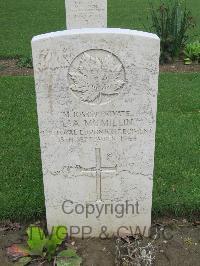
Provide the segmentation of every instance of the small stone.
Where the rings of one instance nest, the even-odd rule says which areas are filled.
[[[107,27],[107,0],[65,0],[66,10],[68,14],[67,19],[67,29],[71,29],[90,28],[98,28]]]

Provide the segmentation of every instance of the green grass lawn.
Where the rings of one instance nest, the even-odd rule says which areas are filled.
[[[200,94],[199,88],[200,80],[200,74],[172,74],[161,74],[160,81],[158,103],[158,115],[156,145],[156,158],[155,163],[154,186],[153,208],[154,214],[165,215],[169,214],[176,215],[191,215],[200,211],[200,141],[199,137],[200,131],[200,106],[199,102]],[[0,143],[1,147],[0,170],[0,178],[1,182],[0,191],[0,219],[11,218],[18,220],[28,220],[34,218],[43,216],[45,212],[43,192],[42,176],[40,154],[34,87],[34,82],[32,77],[2,77],[0,80],[0,96],[2,109],[1,114],[1,136]]]
[[[64,0],[0,0],[0,57],[30,56],[31,52],[30,44],[31,38],[35,35],[52,31],[62,30],[65,29],[65,13]],[[136,29],[144,29],[143,24],[145,23],[148,12],[148,0],[108,0],[108,25],[111,27],[116,27]],[[200,33],[200,0],[186,0],[196,20],[197,26],[191,33],[191,39],[199,39]],[[158,2],[160,0],[153,0],[154,2]]]

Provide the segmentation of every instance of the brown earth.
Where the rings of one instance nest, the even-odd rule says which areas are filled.
[[[157,229],[157,239],[153,240],[155,233],[152,233],[152,238],[146,238],[141,242],[141,246],[147,245],[148,243],[152,243],[154,260],[152,265],[159,266],[200,266],[200,222],[190,223],[184,219],[182,220],[161,219],[154,222]],[[133,263],[127,264],[123,264],[118,261],[116,255],[116,239],[103,240],[97,239],[86,239],[82,240],[68,240],[65,244],[67,247],[72,245],[77,248],[77,252],[83,258],[83,266],[115,266],[113,265],[122,266],[120,265],[126,266],[137,265]],[[0,223],[0,266],[6,266],[15,265],[8,257],[5,249],[13,244],[25,243],[25,231],[26,225],[15,226],[15,223],[12,227],[12,223]],[[35,262],[33,265],[37,266],[42,265],[54,265],[52,264]],[[144,266],[150,264],[140,264]],[[127,242],[123,239],[122,239],[125,243]],[[165,228],[164,232],[162,228]],[[121,250],[122,253],[125,252]]]
[[[16,59],[0,59],[0,76],[29,76],[33,75],[33,69],[31,68],[20,68],[17,64],[18,60]]]
[[[186,65],[182,62],[184,61],[178,61],[172,64],[170,64],[160,65],[160,72],[174,72],[172,73],[180,72],[184,73],[193,72],[200,72],[200,64],[196,64]]]
[[[20,68],[17,64],[18,60],[16,59],[0,59],[0,76],[28,76],[33,75],[33,69],[31,68],[24,68],[26,67]],[[182,61],[178,61],[173,64],[160,65],[160,72],[181,72],[185,73],[190,72],[200,72],[200,64],[184,65]]]

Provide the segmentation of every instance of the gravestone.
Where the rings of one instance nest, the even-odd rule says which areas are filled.
[[[71,29],[90,28],[107,27],[107,0],[65,0],[66,12],[68,14],[66,18],[67,20],[67,29]]]
[[[87,236],[111,236],[125,230],[133,234],[139,229],[144,235],[148,235],[148,230],[151,225],[151,215],[156,119],[159,57],[159,39],[155,34],[123,29],[89,28],[91,29],[76,29],[46,34],[34,37],[32,41],[32,45],[38,116],[45,197],[47,222],[49,230],[56,225],[67,225],[70,233],[80,237],[87,232]]]

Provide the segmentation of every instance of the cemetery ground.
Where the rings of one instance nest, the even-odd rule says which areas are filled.
[[[152,255],[155,256],[155,262],[151,265],[160,266],[177,266],[181,265],[186,266],[199,266],[200,248],[199,249],[200,230],[200,226],[194,223],[191,223],[185,220],[171,220],[162,218],[155,221],[154,222],[162,226],[168,225],[168,234],[167,238],[163,238],[162,234],[154,241],[148,239],[143,241],[141,247],[145,246],[151,241],[152,241],[154,248]],[[118,256],[116,252],[118,246],[115,240],[111,239],[105,240],[94,239],[76,240],[73,239],[68,241],[64,244],[65,248],[75,248],[78,250],[78,254],[83,258],[83,266],[121,266],[120,256],[125,255],[124,248]],[[14,243],[20,244],[25,242],[26,237],[25,234],[25,230],[28,224],[19,227],[19,224],[5,223],[0,223],[0,266],[9,266],[13,265],[6,255],[5,248],[10,246]],[[31,266],[42,266],[36,262],[35,264],[31,264]],[[48,266],[53,265],[47,263],[41,265]],[[131,243],[134,243],[134,240],[130,239]],[[124,264],[123,265],[129,266],[129,264]],[[170,239],[172,235],[174,237]],[[135,264],[130,264],[131,265],[137,265]],[[146,264],[141,264],[145,266]]]
[[[1,178],[0,195],[0,266],[12,265],[5,255],[5,248],[13,243],[19,243],[24,239],[25,229],[30,223],[40,220],[44,223],[45,215],[44,198],[37,119],[34,83],[31,69],[24,68],[20,69],[13,58],[30,58],[30,41],[32,36],[45,32],[65,29],[65,13],[63,0],[54,1],[50,0],[41,1],[37,0],[21,1],[8,0],[1,3],[0,16],[0,24],[5,26],[0,28],[0,35],[2,39],[0,47],[0,88],[1,110],[1,136],[0,143],[1,147],[0,174]],[[198,66],[190,69],[192,73],[161,73],[159,83],[158,108],[155,163],[153,201],[153,215],[154,223],[162,226],[168,225],[174,238],[169,241],[161,237],[155,242],[156,265],[199,265],[200,249],[200,227],[199,223],[200,217],[200,167],[199,140],[200,108],[199,104],[200,92],[200,75]],[[109,0],[109,26],[126,28],[143,29],[147,14],[147,0],[126,0],[126,5],[122,4],[124,0]],[[102,241],[94,240],[77,241],[74,245],[78,248],[78,252],[83,258],[84,265],[101,265],[106,266],[114,265],[116,244],[113,240]],[[188,0],[189,6],[195,17],[197,26],[191,34],[191,38],[195,40],[200,32],[199,0]],[[164,66],[163,71],[173,71],[168,67]],[[180,72],[188,72],[185,66]],[[20,225],[9,222],[20,222]]]

